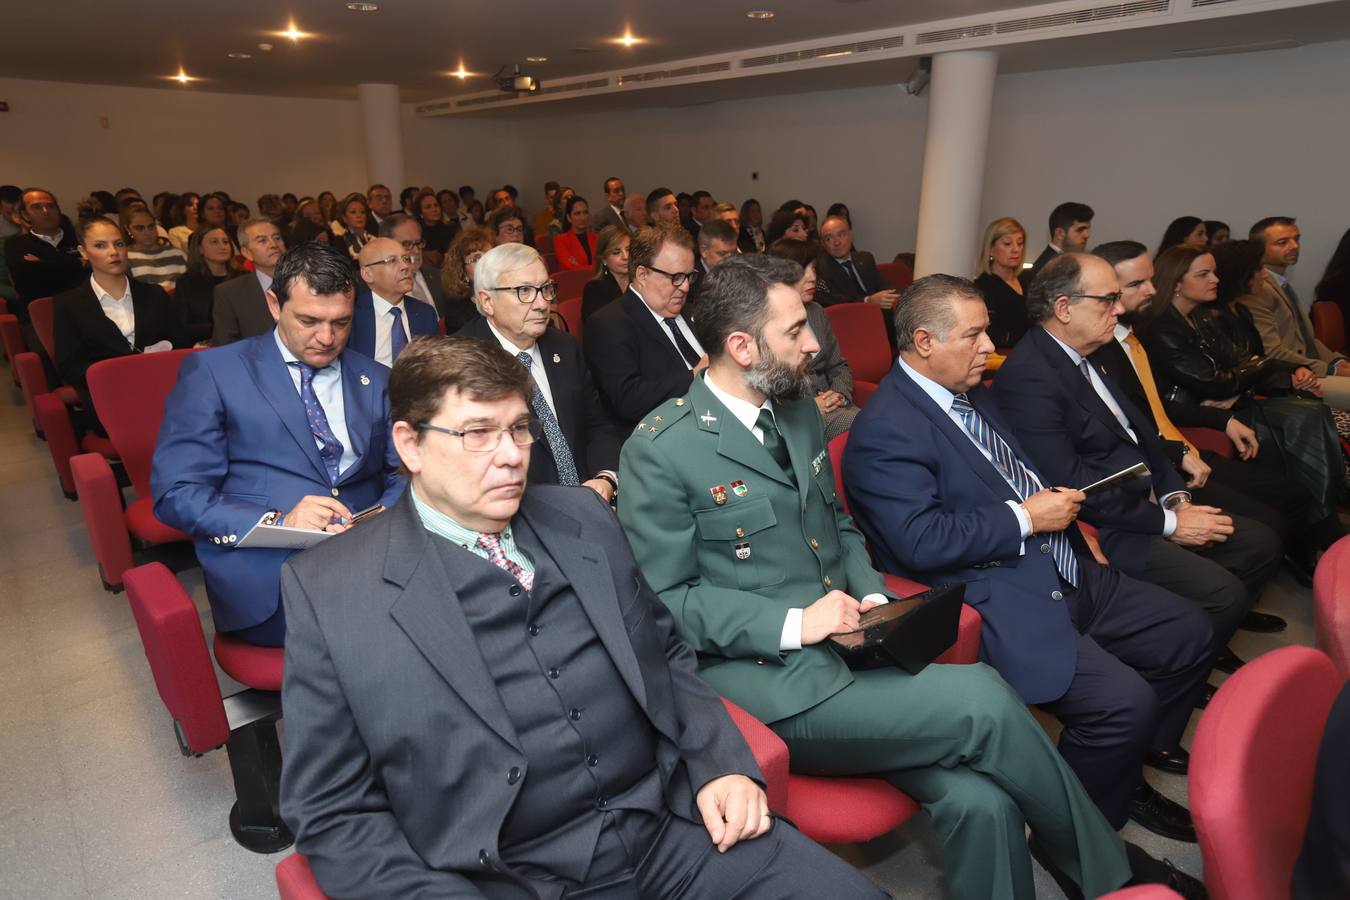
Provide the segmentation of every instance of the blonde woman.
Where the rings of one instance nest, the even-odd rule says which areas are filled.
[[[1025,253],[1026,231],[1018,221],[1010,217],[1002,217],[991,222],[985,230],[976,267],[974,282],[983,295],[989,314],[990,321],[988,333],[995,346],[1001,350],[1013,347],[1023,336],[1030,324],[1026,309],[1023,285],[1020,280]]]

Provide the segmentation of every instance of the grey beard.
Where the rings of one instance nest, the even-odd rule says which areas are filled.
[[[776,404],[805,397],[809,388],[809,382],[804,368],[799,370],[786,365],[761,349],[761,359],[745,373],[746,385]]]

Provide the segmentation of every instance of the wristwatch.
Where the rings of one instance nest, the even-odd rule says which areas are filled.
[[[276,509],[268,511],[261,519],[259,524],[273,526],[277,524],[283,517],[283,511]]]

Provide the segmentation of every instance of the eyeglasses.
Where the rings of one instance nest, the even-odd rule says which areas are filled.
[[[556,282],[550,281],[541,285],[524,285],[505,287],[496,287],[489,289],[494,291],[513,292],[520,303],[525,304],[532,303],[540,295],[551,304],[556,298],[558,293],[558,286]]]
[[[398,256],[393,256],[383,259],[375,260],[363,265],[367,266],[390,265],[399,263],[400,261],[411,266],[416,260],[410,255],[405,254]]]
[[[1070,298],[1092,299],[1113,305],[1121,299],[1122,293],[1118,291],[1110,294],[1100,295],[1081,293],[1072,293],[1063,296]]]
[[[696,284],[700,274],[698,271],[694,271],[681,273],[673,273],[662,270],[653,266],[647,266],[650,270],[665,276],[670,279],[673,287],[678,288],[683,286],[687,283],[691,285]]]
[[[424,240],[420,240],[416,241],[401,241],[404,250],[411,251],[415,249],[419,250],[423,249],[427,246],[427,242]]]
[[[460,431],[423,422],[417,426],[420,430],[429,430],[459,437],[464,449],[469,452],[493,452],[500,446],[503,435],[509,433],[516,446],[521,447],[529,446],[540,438],[543,432],[541,423],[535,419],[529,419],[504,428],[492,427],[477,427]]]
[[[524,230],[523,225],[519,224],[502,224],[497,229],[499,233],[512,233],[523,234]]]

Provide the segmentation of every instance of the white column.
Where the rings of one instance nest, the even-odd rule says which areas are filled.
[[[405,183],[403,142],[399,88],[393,84],[366,84],[357,85],[364,127],[368,184],[381,183],[389,187],[396,198]]]
[[[996,50],[971,50],[939,54],[934,56],[922,176],[916,250],[916,277],[940,272],[969,278],[984,224],[979,220],[994,88],[998,61]]]

